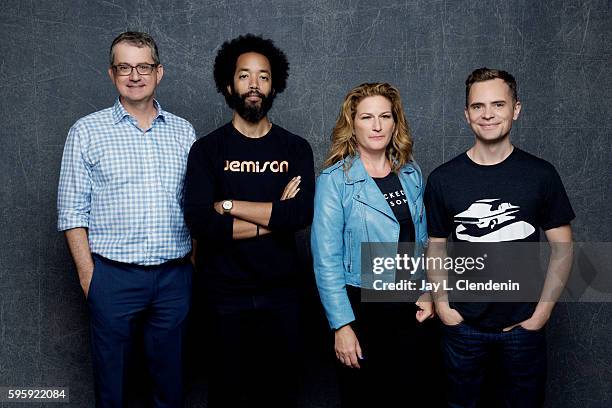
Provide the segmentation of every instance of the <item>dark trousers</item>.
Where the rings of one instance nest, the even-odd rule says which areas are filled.
[[[116,262],[94,254],[94,271],[88,296],[96,401],[96,407],[123,407],[126,395],[125,385],[127,368],[137,328],[143,330],[145,355],[153,387],[153,406],[158,407],[183,407],[182,361],[184,330],[191,299],[192,266],[187,260],[173,261],[157,266],[141,266]]]
[[[297,406],[297,391],[299,380],[300,359],[298,353],[300,347],[299,338],[299,313],[297,297],[281,295],[264,295],[260,296],[243,296],[232,299],[227,298],[213,306],[211,334],[215,337],[212,353],[213,367],[210,376],[208,407],[212,408],[265,407],[291,408]]]
[[[416,306],[409,302],[381,302],[369,303],[360,301],[360,289],[347,285],[347,290],[356,319],[351,325],[356,334],[361,347],[364,359],[359,362],[361,369],[349,368],[337,361],[337,368],[342,408],[378,408],[441,407],[445,405],[444,391],[435,386],[440,375],[441,360],[439,350],[438,331],[434,321],[428,321],[420,325],[415,319]]]
[[[443,326],[443,338],[442,345],[447,374],[449,407],[458,408],[475,408],[482,396],[487,363],[492,357],[491,353],[499,353],[496,360],[500,362],[501,367],[495,367],[494,372],[502,376],[498,381],[502,386],[502,392],[503,406],[510,408],[534,408],[543,406],[546,377],[546,344],[544,330],[529,331],[519,326],[508,332],[484,332],[466,323],[461,323],[455,326]]]

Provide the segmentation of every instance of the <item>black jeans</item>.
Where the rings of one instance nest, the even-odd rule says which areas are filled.
[[[534,408],[543,406],[546,377],[546,344],[544,330],[529,331],[519,326],[508,332],[485,332],[463,322],[455,326],[443,326],[443,353],[447,371],[449,407],[464,408],[476,407],[482,395],[487,363],[492,353],[499,353],[501,365],[494,371],[501,373],[502,395],[499,399],[503,399],[503,406],[510,408]]]
[[[441,378],[438,331],[434,321],[430,321],[420,324],[415,320],[416,306],[409,302],[385,303],[368,303],[360,301],[361,289],[347,286],[347,290],[356,319],[351,325],[356,334],[361,347],[364,359],[360,361],[360,369],[349,368],[337,362],[342,408],[368,407],[387,408],[430,407],[443,407],[445,402],[444,393],[441,385],[435,388],[436,378]]]
[[[215,339],[211,353],[213,357],[213,368],[211,372],[208,407],[213,408],[225,407],[236,408],[245,406],[252,407],[266,407],[291,408],[297,406],[297,395],[300,360],[299,355],[299,311],[297,295],[277,294],[228,298],[215,302],[212,309],[212,328],[211,333]]]

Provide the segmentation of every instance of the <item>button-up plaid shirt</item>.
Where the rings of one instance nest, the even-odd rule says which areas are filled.
[[[114,106],[91,114],[77,121],[69,131],[62,159],[58,196],[58,231],[79,227],[88,228],[89,245],[92,252],[116,261],[146,265],[153,265],[185,256],[191,249],[190,235],[183,219],[183,184],[189,150],[195,139],[195,131],[191,124],[185,120],[161,109],[160,105],[154,101],[157,112],[150,129],[143,131],[138,127],[136,119],[129,115],[117,98]]]

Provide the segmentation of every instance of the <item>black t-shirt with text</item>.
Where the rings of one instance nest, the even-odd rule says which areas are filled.
[[[234,295],[240,296],[266,293],[276,288],[284,290],[297,287],[299,263],[294,233],[310,224],[312,220],[314,193],[314,170],[312,150],[306,140],[274,124],[270,131],[261,138],[250,138],[243,135],[229,123],[197,141],[190,151],[185,184],[185,217],[193,237],[198,241],[197,258],[197,270],[206,276],[206,287],[213,299],[225,299]],[[273,202],[272,211],[268,227],[273,233],[247,239],[232,239],[233,216],[216,214],[212,203],[227,199],[256,202]],[[295,198],[280,201],[281,196],[286,185],[293,177],[301,176],[300,189]]]
[[[414,242],[415,238],[415,231],[406,196],[398,176],[395,172],[390,172],[387,176],[373,179],[376,183],[400,225],[399,242]]]

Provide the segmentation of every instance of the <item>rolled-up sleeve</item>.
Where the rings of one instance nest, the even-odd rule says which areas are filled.
[[[329,324],[332,329],[337,329],[355,320],[346,289],[346,283],[344,275],[343,250],[344,211],[342,206],[341,193],[332,176],[324,173],[317,180],[315,196],[314,213],[311,234],[311,243],[313,258],[313,266],[317,285],[322,303],[324,307]]]
[[[90,169],[84,157],[82,138],[85,130],[75,124],[69,131],[63,153],[58,189],[57,208],[58,218],[57,227],[58,231],[62,231],[79,227],[88,227],[89,223],[92,183]]]

